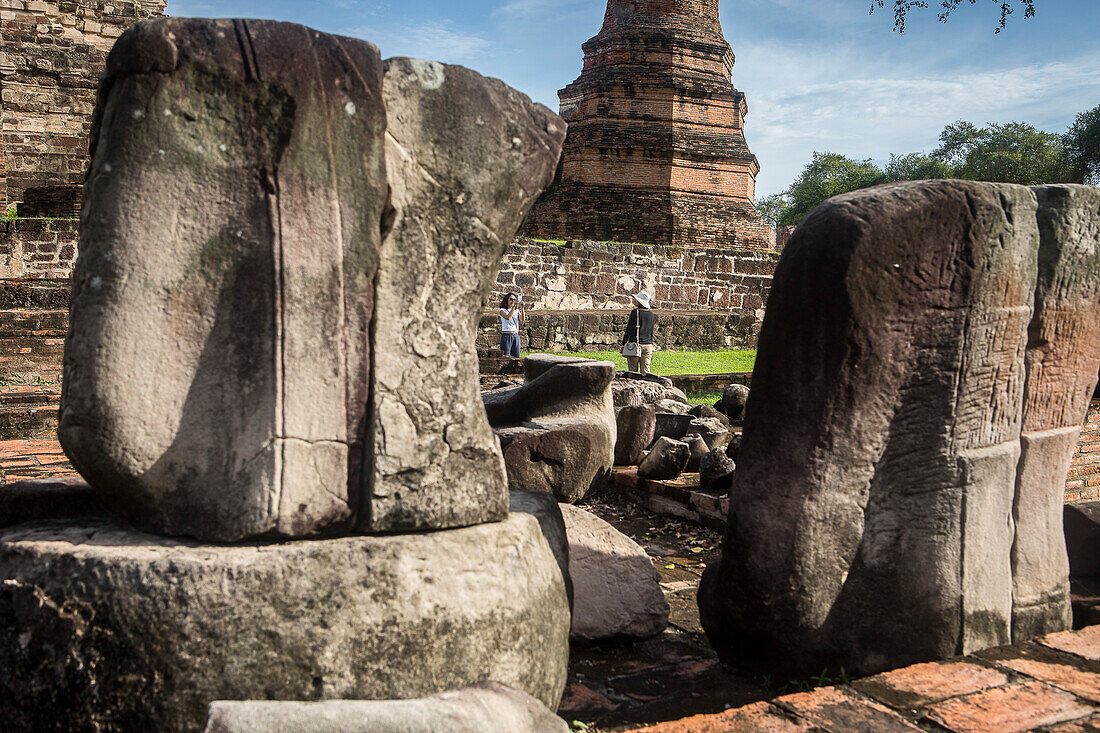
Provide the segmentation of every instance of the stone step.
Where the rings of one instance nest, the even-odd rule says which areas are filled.
[[[43,438],[55,437],[58,424],[58,411],[60,399],[60,386],[18,385],[20,386],[0,387],[0,440]]]

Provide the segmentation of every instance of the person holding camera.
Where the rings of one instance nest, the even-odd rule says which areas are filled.
[[[520,354],[520,346],[519,325],[523,318],[521,296],[514,293],[507,293],[502,301],[499,311],[501,322],[501,343],[500,348],[504,356],[510,356],[518,358]]]

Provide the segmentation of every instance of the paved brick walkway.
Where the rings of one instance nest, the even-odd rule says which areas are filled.
[[[711,715],[700,715],[643,729],[648,733],[716,733],[728,731],[826,731],[833,733],[850,731],[905,732],[936,730],[954,733],[1023,733],[1027,731],[1046,731],[1050,733],[1082,733],[1100,730],[1100,625],[1081,630],[1056,633],[1025,644],[990,649],[959,659],[911,666],[841,685],[788,695]]]
[[[68,461],[56,439],[46,439],[24,440],[16,440],[0,441],[0,485],[28,479],[73,476],[78,475]]]

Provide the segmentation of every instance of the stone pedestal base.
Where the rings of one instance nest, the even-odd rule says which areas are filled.
[[[504,522],[417,535],[365,536],[263,545],[215,546],[142,534],[110,519],[76,519],[27,524],[0,530],[0,717],[13,730],[201,730],[210,701],[241,699],[299,700],[415,698],[485,680],[503,681],[555,709],[565,684],[570,614],[562,572],[534,516],[515,512]]]

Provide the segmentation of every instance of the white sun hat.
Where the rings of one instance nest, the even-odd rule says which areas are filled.
[[[636,293],[632,296],[642,307],[646,308],[650,308],[650,296],[647,292],[641,291],[643,292]]]

